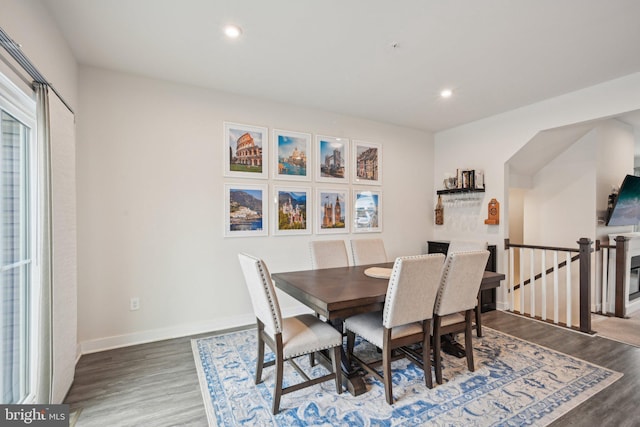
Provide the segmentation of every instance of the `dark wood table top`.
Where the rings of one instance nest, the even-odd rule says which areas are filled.
[[[315,311],[330,320],[341,319],[360,313],[382,310],[385,299],[389,280],[370,277],[365,275],[364,271],[373,265],[365,266],[357,266],[278,273],[271,274],[276,286]],[[500,286],[500,281],[506,278],[504,274],[485,271],[481,286],[481,290],[494,288]],[[394,264],[393,263],[377,264],[374,266],[391,268]]]

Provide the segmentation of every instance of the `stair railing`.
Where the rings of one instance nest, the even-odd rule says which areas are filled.
[[[508,305],[509,311],[547,322],[588,333],[592,333],[591,326],[591,263],[592,241],[587,238],[580,238],[577,248],[568,248],[519,244],[510,244],[509,239],[505,239],[505,254],[508,271],[506,294],[504,299]],[[572,263],[577,261],[579,270],[579,324],[574,327],[572,319],[573,288],[572,283]],[[560,298],[560,278],[561,268],[565,273],[565,299],[564,303],[565,321],[560,321],[560,309],[562,302]],[[553,319],[547,319],[547,302],[550,292],[552,292],[553,314]],[[519,282],[514,281],[515,265],[514,259],[516,250],[519,256]],[[526,262],[525,251],[529,251],[529,278],[525,279]],[[525,288],[529,289],[529,306],[525,307]],[[540,262],[538,271],[535,265],[535,258],[536,250],[539,254]],[[552,266],[547,268],[547,252],[551,252]],[[519,307],[516,311],[515,291],[519,291]],[[549,277],[552,282],[552,288],[548,289]],[[560,254],[564,255],[565,260],[560,262]],[[537,311],[536,303],[539,299],[540,307]],[[539,298],[536,294],[540,291]]]

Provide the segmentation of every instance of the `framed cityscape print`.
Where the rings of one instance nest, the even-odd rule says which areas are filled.
[[[381,192],[361,189],[353,189],[353,233],[378,232],[382,232],[382,203]]]
[[[353,182],[362,185],[382,185],[382,145],[380,144],[358,141],[353,141]]]
[[[315,159],[316,167],[316,181],[323,182],[343,183],[348,184],[348,159],[349,151],[348,153],[349,140],[345,138],[341,138],[316,135],[316,154]]]
[[[267,210],[268,190],[267,185],[229,184],[225,184],[225,208],[224,206],[225,227],[224,236],[229,237],[264,236],[268,234]]]
[[[226,122],[224,124],[224,175],[231,177],[268,179],[268,128],[241,124]]]
[[[310,164],[311,134],[277,130],[273,130],[274,163],[273,175],[275,179],[305,181],[311,181],[310,170]]]
[[[316,189],[316,202],[315,206],[316,213],[315,217],[316,229],[316,234],[324,234],[349,233],[348,211],[349,209],[348,202],[348,189]]]
[[[286,235],[311,234],[312,225],[311,221],[312,211],[310,204],[311,200],[311,189],[308,187],[286,187],[274,186],[274,201],[275,209],[273,235]]]

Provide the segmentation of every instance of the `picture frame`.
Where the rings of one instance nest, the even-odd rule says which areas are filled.
[[[268,179],[268,129],[264,127],[228,122],[224,122],[223,154],[224,162],[224,175],[228,177],[260,179]]]
[[[317,188],[316,193],[315,214],[316,234],[337,234],[349,232],[349,205],[348,201],[349,193],[349,189],[321,188]]]
[[[352,232],[359,233],[382,232],[382,192],[368,189],[353,189],[353,225]]]
[[[329,136],[316,135],[315,148],[315,157],[316,181],[321,182],[344,183],[349,184],[349,139]]]
[[[382,144],[355,140],[352,142],[353,148],[352,156],[353,160],[353,183],[361,185],[382,185]]]
[[[224,185],[224,214],[225,222],[224,237],[268,236],[268,186],[264,184],[229,183]]]
[[[312,165],[311,161],[312,137],[310,133],[295,132],[276,129],[273,129],[273,178],[279,180],[304,181],[311,181]]]
[[[311,234],[313,225],[312,219],[313,215],[311,187],[274,186],[273,197],[274,212],[273,219],[273,234],[277,236]]]

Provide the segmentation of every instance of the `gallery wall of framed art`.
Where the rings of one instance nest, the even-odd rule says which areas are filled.
[[[286,130],[259,125],[224,122],[223,148],[224,170],[224,237],[279,236],[339,234],[382,232],[382,144],[336,136],[328,136],[301,131]]]

